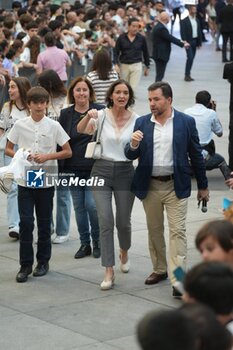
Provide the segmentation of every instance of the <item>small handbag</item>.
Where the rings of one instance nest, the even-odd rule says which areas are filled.
[[[104,122],[106,115],[106,113],[104,109],[103,111],[103,118],[100,127],[93,135],[91,140],[87,145],[85,153],[85,158],[100,159],[102,154],[102,147],[100,139],[101,134],[103,127]],[[94,141],[95,137],[96,135],[96,141]]]

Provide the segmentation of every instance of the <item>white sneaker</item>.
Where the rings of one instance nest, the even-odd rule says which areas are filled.
[[[10,227],[8,233],[9,233],[9,237],[16,239],[19,239],[19,227],[17,226],[13,227]]]
[[[56,236],[52,242],[54,244],[61,244],[69,240],[69,235],[65,235],[61,236],[56,235]]]

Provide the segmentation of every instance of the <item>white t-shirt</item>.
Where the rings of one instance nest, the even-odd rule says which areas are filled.
[[[47,117],[43,117],[39,122],[35,122],[30,116],[28,117],[17,121],[9,133],[8,136],[9,141],[13,143],[18,145],[19,148],[23,148],[32,152],[30,153],[42,153],[44,154],[55,153],[58,145],[63,146],[70,138],[59,123]],[[48,166],[57,166],[57,160],[49,160],[42,164]]]
[[[126,145],[130,141],[133,131],[136,119],[139,117],[135,112],[132,112],[130,119],[127,122],[122,128],[119,128],[116,123],[112,114],[111,109],[105,108],[106,116],[104,121],[100,139],[101,141],[103,151],[101,159],[116,161],[130,161],[126,157],[124,153],[124,149]],[[97,128],[99,128],[102,122],[104,114],[102,109],[98,113],[98,119],[96,123]],[[93,122],[93,119],[90,120]]]
[[[30,63],[31,56],[30,51],[31,50],[27,47],[25,47],[24,50],[20,56],[20,61],[27,63]]]
[[[28,112],[27,109],[19,110],[14,103],[12,106],[11,112],[9,102],[6,102],[3,107],[0,116],[0,128],[6,130],[11,128],[17,120],[23,119],[28,116]]]

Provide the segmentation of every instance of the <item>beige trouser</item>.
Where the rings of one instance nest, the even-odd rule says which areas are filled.
[[[170,280],[173,285],[176,281],[173,271],[176,267],[180,266],[185,269],[186,265],[187,245],[185,221],[186,219],[188,198],[178,199],[174,190],[174,181],[172,180],[166,182],[162,182],[154,179],[151,179],[149,190],[146,199],[143,200],[143,204],[146,215],[148,231],[149,249],[154,272],[161,274],[167,272],[166,251],[166,245],[164,235],[164,206],[166,210],[169,228],[169,258],[168,269]]]
[[[134,91],[135,92],[141,78],[142,72],[142,64],[140,61],[139,63],[129,64],[121,64],[120,67],[120,77],[128,82],[131,86]]]

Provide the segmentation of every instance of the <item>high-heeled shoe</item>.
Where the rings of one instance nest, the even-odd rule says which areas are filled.
[[[115,278],[114,274],[110,280],[103,280],[101,284],[100,285],[101,290],[108,290],[112,289],[112,288],[114,284]]]
[[[128,260],[125,264],[121,263],[120,264],[120,268],[121,272],[126,273],[128,273],[130,269],[130,263],[129,258]]]
[[[121,252],[119,256],[120,260],[120,268],[121,272],[126,273],[128,273],[130,269],[130,262],[129,257],[126,263],[122,263],[121,258]]]

